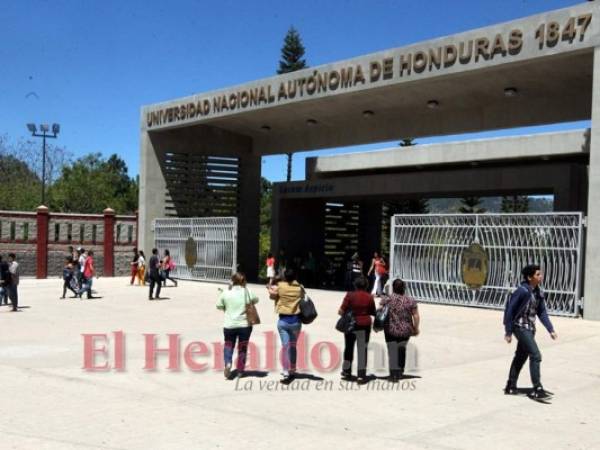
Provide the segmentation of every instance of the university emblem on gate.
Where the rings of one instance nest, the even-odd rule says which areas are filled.
[[[192,269],[197,262],[197,248],[196,243],[192,237],[189,237],[186,242],[185,247],[185,261],[188,268]]]
[[[462,276],[463,282],[471,289],[479,289],[486,283],[489,263],[488,256],[484,248],[479,243],[473,243],[467,248],[463,252],[461,260]]]

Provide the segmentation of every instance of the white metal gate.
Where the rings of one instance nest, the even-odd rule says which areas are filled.
[[[176,278],[203,281],[210,281],[225,282],[229,281],[237,266],[237,217],[212,217],[210,218],[163,218],[154,220],[155,246],[162,256],[166,248],[177,265],[171,275]]]
[[[401,278],[407,282],[408,293],[417,299],[426,302],[475,306],[491,308],[503,308],[507,298],[520,281],[520,272],[523,266],[532,263],[539,264],[544,272],[543,290],[546,294],[549,313],[557,315],[575,316],[579,314],[581,295],[582,249],[582,213],[557,213],[537,214],[522,214],[456,214],[396,215],[392,217],[390,245],[391,276]],[[473,243],[479,243],[484,249],[488,258],[488,274],[485,284],[478,290],[468,288],[462,281],[461,260],[463,251]]]

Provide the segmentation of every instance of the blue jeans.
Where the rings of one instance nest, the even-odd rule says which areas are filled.
[[[509,377],[509,382],[512,386],[516,386],[519,374],[525,362],[529,357],[529,363],[531,380],[534,388],[541,386],[540,373],[541,354],[535,340],[535,332],[516,326],[512,332],[518,341],[517,349],[510,368]]]
[[[296,370],[297,350],[296,346],[302,323],[299,321],[293,324],[290,324],[280,319],[277,323],[277,327],[280,337],[283,349],[282,354],[283,375],[288,375],[290,370]]]
[[[252,326],[237,328],[224,328],[224,338],[225,342],[224,349],[224,363],[231,366],[233,358],[233,354],[236,342],[238,340],[238,355],[236,364],[236,368],[239,372],[243,372],[245,367],[247,351],[251,333],[252,333]]]
[[[85,293],[87,292],[87,298],[91,298],[92,296],[92,292],[93,276],[89,278],[83,277],[82,278],[82,282],[80,290],[79,288],[79,293],[80,297]]]

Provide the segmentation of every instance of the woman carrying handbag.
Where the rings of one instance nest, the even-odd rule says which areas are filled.
[[[347,293],[338,312],[343,317],[351,310],[354,322],[352,327],[344,329],[344,358],[342,370],[342,379],[347,380],[351,380],[351,369],[354,353],[354,346],[357,345],[357,372],[358,376],[357,381],[360,384],[364,384],[368,381],[366,376],[367,358],[367,351],[371,328],[371,316],[375,315],[375,303],[372,295],[367,292],[368,286],[368,281],[365,277],[361,276],[354,280],[355,291]]]
[[[419,328],[420,318],[416,301],[411,297],[405,295],[406,286],[404,281],[400,279],[395,279],[392,284],[392,294],[381,299],[380,306],[388,308],[388,316],[384,326],[385,339],[388,351],[389,367],[390,372],[389,381],[396,382],[403,377],[405,367],[407,343],[411,336],[417,336],[419,333]]]
[[[303,289],[296,279],[296,272],[292,269],[286,269],[284,273],[284,281],[277,282],[277,285],[271,285],[267,287],[269,292],[270,298],[275,301],[275,310],[278,315],[277,328],[280,336],[282,347],[282,363],[283,369],[281,382],[285,384],[289,383],[294,379],[296,372],[297,350],[296,346],[302,325],[302,316],[300,308],[300,303],[303,297]]]
[[[260,323],[256,310],[254,305],[259,301],[258,297],[246,288],[246,277],[242,272],[236,272],[231,279],[232,284],[229,290],[221,292],[216,304],[217,309],[225,311],[224,324],[224,375],[226,379],[231,379],[233,354],[237,340],[238,342],[236,368],[238,377],[243,377],[244,373],[248,346],[253,325]]]

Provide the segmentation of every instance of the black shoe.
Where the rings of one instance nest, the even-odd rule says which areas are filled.
[[[358,377],[357,380],[357,384],[362,385],[363,385],[367,384],[369,380],[365,377]]]
[[[517,387],[509,382],[508,381],[504,389],[504,394],[507,395],[517,395],[518,393],[518,391]]]
[[[387,381],[391,383],[397,383],[399,382],[399,378],[396,374],[392,374],[387,377]]]
[[[528,394],[528,397],[535,400],[542,400],[550,398],[551,396],[548,392],[544,390],[542,386],[538,386],[532,391]]]
[[[343,370],[341,373],[341,379],[347,381],[352,380],[352,375],[350,371]]]
[[[295,373],[289,372],[291,373],[283,374],[283,376],[280,380],[280,383],[284,384],[288,384],[292,382],[293,381],[295,377]]]
[[[153,297],[151,296],[147,299],[149,300],[153,300]]]

